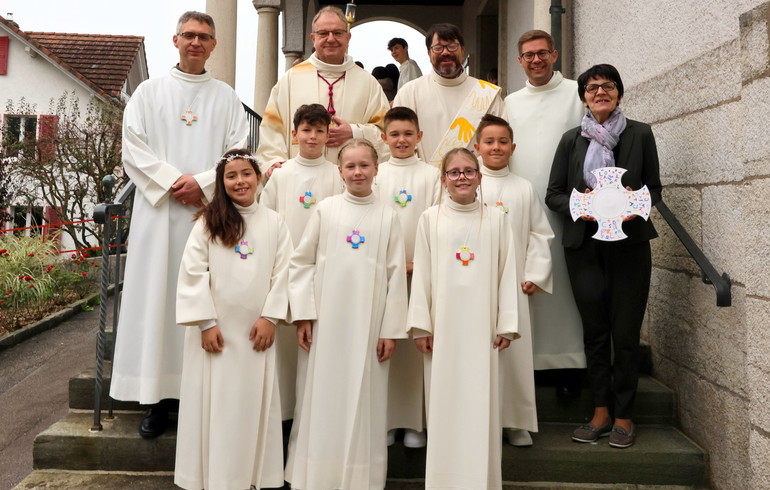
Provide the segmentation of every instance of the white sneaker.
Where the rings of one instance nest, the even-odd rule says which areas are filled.
[[[519,447],[527,447],[533,445],[533,441],[529,432],[525,430],[521,429],[514,429],[506,428],[505,433],[509,443],[514,446]]]
[[[396,436],[396,429],[392,429],[388,431],[387,436],[387,444],[388,446],[392,446],[395,442]]]
[[[410,429],[405,429],[404,441],[403,442],[405,447],[412,448],[421,448],[426,446],[427,440],[425,431],[420,432]]]

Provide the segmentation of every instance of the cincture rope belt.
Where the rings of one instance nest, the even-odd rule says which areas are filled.
[[[335,116],[336,112],[334,105],[333,96],[333,88],[336,83],[345,78],[345,73],[334,81],[330,83],[328,80],[319,73],[318,72],[318,77],[324,81],[327,85],[329,90],[328,94],[329,96],[329,102],[327,107],[327,111],[330,115]]]

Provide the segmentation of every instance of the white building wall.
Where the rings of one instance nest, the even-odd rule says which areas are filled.
[[[0,112],[4,112],[8,100],[12,100],[15,106],[23,96],[29,103],[37,105],[37,114],[49,114],[49,103],[52,98],[56,100],[67,90],[74,90],[80,101],[81,109],[85,108],[90,100],[91,92],[81,83],[72,76],[57,68],[47,59],[31,50],[26,53],[24,44],[11,34],[0,28],[0,36],[9,35],[9,50],[7,75],[0,75]]]
[[[700,280],[700,272],[659,215],[654,217],[661,238],[653,241],[654,272],[644,335],[652,346],[655,375],[678,392],[679,416],[683,429],[709,452],[709,479],[714,488],[770,488],[770,280],[770,239],[766,231],[770,226],[770,138],[766,127],[770,108],[770,3],[754,0],[712,1],[623,1],[574,0],[574,73],[579,73],[597,62],[616,65],[627,89],[622,104],[627,117],[651,123],[657,139],[665,200],[719,271],[726,271],[733,280],[733,307],[716,308],[713,288]]]
[[[80,109],[83,116],[93,94],[82,82],[55,66],[47,59],[31,49],[24,49],[28,46],[12,34],[0,27],[0,36],[9,35],[9,49],[7,71],[7,75],[0,75],[0,129],[4,121],[7,106],[10,101],[14,107],[18,107],[23,97],[27,104],[34,107],[34,115],[51,114],[51,100],[55,104],[65,91],[74,92],[79,102]],[[61,246],[63,250],[71,249],[75,246],[69,235],[63,233]],[[42,198],[34,205],[45,206]],[[38,123],[38,132],[40,127]]]

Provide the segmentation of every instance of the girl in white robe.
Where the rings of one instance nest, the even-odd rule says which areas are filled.
[[[288,268],[292,247],[288,228],[278,214],[258,204],[255,199],[259,178],[258,165],[246,150],[230,150],[217,165],[215,198],[212,203],[199,213],[185,249],[179,273],[176,310],[177,322],[186,326],[174,483],[186,489],[226,490],[271,487],[280,487],[284,484],[280,404],[273,344],[276,319],[286,319],[288,309],[287,286]]]
[[[516,335],[518,322],[517,295],[511,293],[517,290],[516,264],[511,227],[503,211],[485,206],[475,195],[481,179],[477,158],[466,149],[455,149],[447,153],[442,162],[442,184],[447,188],[449,199],[427,210],[421,217],[417,233],[409,312],[409,324],[419,350],[425,354],[427,421],[426,489],[493,489],[502,487],[501,464],[501,418],[498,370],[499,354]]]
[[[296,437],[291,439],[285,477],[295,490],[382,490],[385,486],[387,467],[386,420],[389,359],[397,338],[406,338],[407,295],[404,244],[396,214],[375,197],[371,187],[377,171],[377,154],[370,142],[354,138],[340,150],[340,171],[347,191],[319,203],[291,259],[289,287],[290,307],[296,324],[299,344],[309,355],[302,402],[295,417]]]

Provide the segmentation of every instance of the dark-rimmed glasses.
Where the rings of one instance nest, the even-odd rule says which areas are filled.
[[[454,169],[449,171],[445,172],[445,174],[449,179],[454,181],[459,180],[461,175],[464,175],[466,179],[471,180],[475,178],[479,171],[473,168],[469,168],[462,171]]]
[[[552,50],[541,50],[534,52],[529,52],[521,53],[519,56],[527,62],[532,62],[536,56],[542,61],[546,61],[550,59]]]
[[[445,49],[451,52],[455,52],[459,49],[460,45],[459,43],[451,43],[449,44],[437,44],[430,47],[430,50],[434,53],[438,54],[442,53]]]
[[[600,84],[588,84],[585,88],[585,92],[593,94],[597,92],[600,86],[604,92],[607,93],[616,89],[617,86],[615,82],[610,81]]]
[[[193,41],[196,37],[202,42],[207,42],[212,40],[215,37],[206,33],[182,32],[177,34],[177,36],[181,37],[189,41]]]

